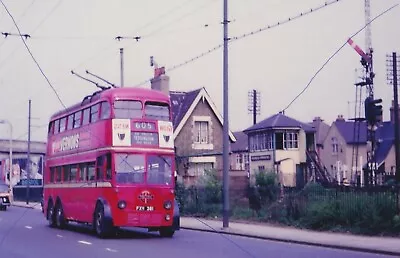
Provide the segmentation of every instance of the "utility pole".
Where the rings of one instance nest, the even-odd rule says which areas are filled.
[[[257,123],[257,115],[261,114],[260,113],[260,92],[256,91],[258,90],[252,89],[254,90],[249,91],[248,96],[249,97],[248,102],[248,109],[249,113],[251,113],[253,117],[253,125]]]
[[[124,83],[123,72],[124,74],[123,59],[123,48],[120,48],[120,60],[121,64],[120,62],[121,82],[121,87],[123,87]]]
[[[26,204],[29,204],[30,192],[30,172],[31,174],[30,168],[31,170],[30,163],[31,162],[30,155],[31,136],[31,101],[29,98],[28,116],[28,143],[27,160],[26,169],[27,173],[27,177],[26,200]]]
[[[228,40],[229,42],[228,33],[228,0],[224,0],[223,3],[223,121],[223,184],[223,228],[229,228],[229,164],[229,152],[230,148],[229,135],[229,121],[228,102],[229,98],[228,89]]]
[[[392,52],[392,56],[388,56],[387,65],[388,63],[388,70],[387,75],[388,83],[393,85],[394,101],[394,119],[395,123],[394,132],[395,144],[394,142],[395,150],[396,171],[395,174],[396,182],[399,183],[400,181],[400,147],[399,124],[399,112],[398,89],[398,78],[397,63],[400,63],[397,59],[396,52]]]

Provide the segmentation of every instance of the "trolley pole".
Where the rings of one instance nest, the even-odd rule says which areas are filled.
[[[121,72],[120,70],[121,76],[120,74],[121,78],[121,86],[119,87],[123,87],[124,85],[124,69],[123,54],[123,48],[120,48],[120,66]]]

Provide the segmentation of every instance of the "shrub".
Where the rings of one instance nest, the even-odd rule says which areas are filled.
[[[261,203],[264,204],[275,201],[277,199],[279,191],[277,176],[277,175],[274,171],[268,172],[260,171],[255,173],[255,187],[256,187],[261,198]]]

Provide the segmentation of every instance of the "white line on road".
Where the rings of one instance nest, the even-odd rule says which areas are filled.
[[[117,250],[109,248],[106,248],[107,251],[112,252],[119,252]]]
[[[64,236],[57,234],[57,237],[62,238]]]
[[[92,243],[85,241],[78,241],[78,243],[89,245],[92,245]]]
[[[33,229],[32,228],[31,226],[25,226],[25,228],[29,229]]]

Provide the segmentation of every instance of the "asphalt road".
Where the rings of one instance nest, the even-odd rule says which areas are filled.
[[[156,233],[148,233],[143,230],[123,230],[113,239],[98,239],[88,227],[74,224],[63,230],[49,228],[40,210],[15,207],[11,207],[5,212],[0,210],[0,258],[44,258],[49,257],[53,258],[104,257],[147,257],[151,258],[158,257],[166,258],[173,257],[203,258],[220,257],[238,258],[253,257],[318,257],[351,258],[360,257],[385,257],[379,255],[293,244],[284,243],[241,237],[221,235],[212,233],[184,230],[178,231],[172,239],[162,238]]]

